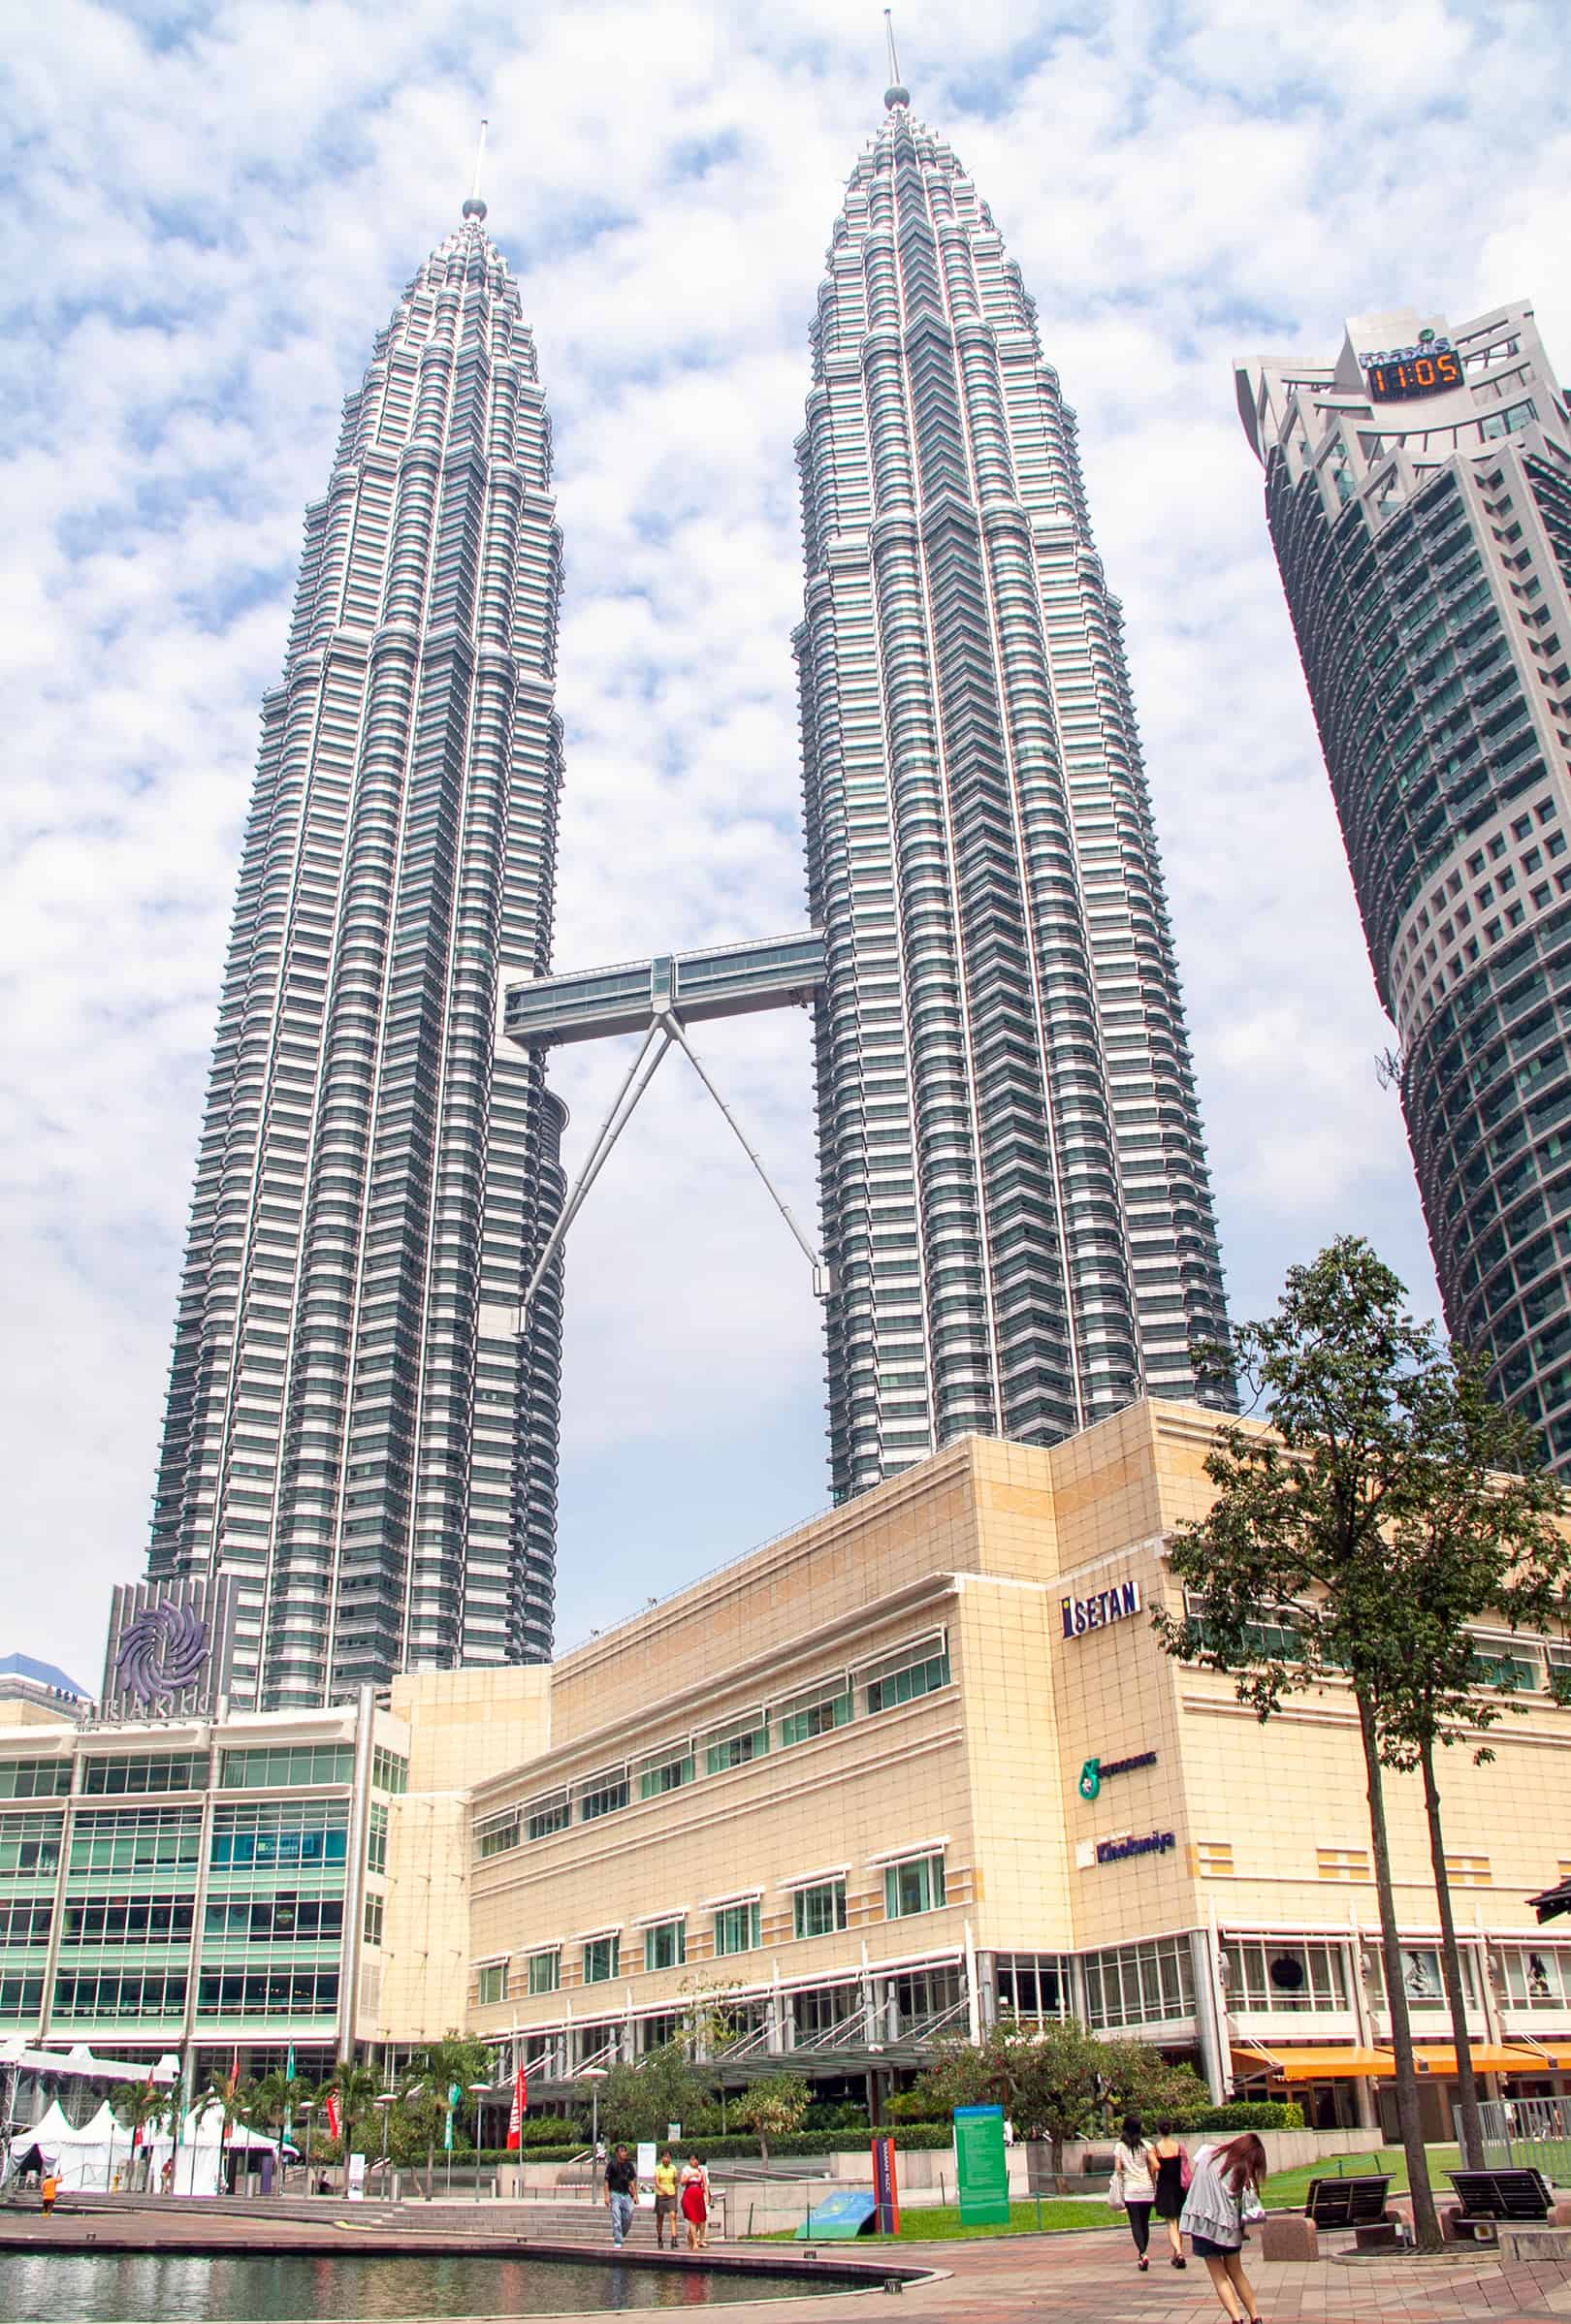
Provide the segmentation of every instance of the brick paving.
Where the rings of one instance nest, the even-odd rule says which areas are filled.
[[[1223,2313],[1199,2262],[1180,2273],[1154,2259],[1149,2275],[1138,2275],[1124,2238],[1099,2234],[916,2244],[884,2250],[824,2246],[819,2264],[851,2262],[868,2268],[873,2288],[846,2295],[857,2314],[890,2315],[880,2270],[921,2267],[940,2272],[932,2280],[904,2285],[905,2324],[1217,2324]],[[485,2227],[424,2211],[417,2223],[355,2215],[357,2208],[324,2200],[318,2216],[263,2217],[173,2203],[119,2209],[103,2200],[45,2218],[33,2209],[0,2211],[0,2249],[365,2252],[366,2256],[529,2248],[584,2258],[611,2256],[607,2235],[566,2241],[527,2235],[528,2214],[516,2213],[513,2236],[489,2209]],[[1511,2264],[1475,2253],[1430,2261],[1397,2257],[1346,2261],[1332,2254],[1313,2263],[1266,2264],[1252,2252],[1247,2260],[1267,2324],[1571,2324],[1571,2259]],[[789,2247],[731,2244],[710,2253],[733,2278],[721,2297],[747,2300],[745,2270],[797,2258]],[[822,2324],[847,2308],[826,2309],[820,2298],[786,2298],[754,2311],[772,2324]]]

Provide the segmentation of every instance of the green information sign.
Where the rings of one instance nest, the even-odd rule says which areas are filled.
[[[966,2107],[954,2110],[954,2129],[961,2219],[964,2225],[1009,2224],[1010,2217],[1007,2154],[1002,2105]]]

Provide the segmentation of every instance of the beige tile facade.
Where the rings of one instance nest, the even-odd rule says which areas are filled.
[[[384,2018],[392,2039],[458,2022],[521,2049],[544,2077],[662,2039],[672,2017],[715,1999],[739,2037],[817,2058],[825,2026],[847,2017],[898,2043],[940,2020],[962,2030],[1008,2003],[1060,2007],[1202,2053],[1220,2088],[1255,2044],[1380,2041],[1386,2022],[1368,1940],[1375,1914],[1359,1740],[1341,1689],[1304,1697],[1265,1728],[1238,1707],[1225,1679],[1173,1666],[1154,1640],[1148,1609],[1170,1595],[1163,1541],[1208,1503],[1202,1461],[1216,1422],[1197,1407],[1147,1401],[1050,1450],[972,1438],[562,1658],[552,1670],[400,1680],[393,1708],[410,1724],[411,1783],[394,1836]],[[1442,1769],[1459,1911],[1468,1935],[1481,2035],[1571,2045],[1571,1969],[1525,1905],[1571,1856],[1571,1715],[1542,1691],[1492,1735],[1492,1766],[1456,1750]],[[1416,1787],[1393,1778],[1391,1801],[1399,1890],[1421,1987],[1436,1910]],[[907,1913],[887,1913],[889,1866],[922,1856],[943,1860],[943,1897],[906,1886]],[[845,1882],[844,1927],[798,1935],[799,1890]],[[680,1923],[686,1958],[657,1967],[648,1930]],[[1081,1797],[1083,1767],[1144,1760]],[[478,1687],[472,1750],[461,1680]],[[1065,1601],[1094,1608],[1066,1633]],[[1042,1976],[1032,2003],[1015,1966]]]

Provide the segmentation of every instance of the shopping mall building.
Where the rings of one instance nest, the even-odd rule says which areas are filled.
[[[1215,2091],[1296,2096],[1322,2125],[1376,2123],[1392,2067],[1358,1730],[1345,1690],[1331,1682],[1260,1725],[1222,1676],[1170,1662],[1151,1633],[1150,1609],[1177,1602],[1165,1545],[1209,1500],[1202,1462],[1218,1422],[1196,1406],[1146,1401],[1048,1450],[972,1437],[546,1666],[408,1675],[337,1710],[94,1724],[56,1706],[0,1702],[0,2031],[60,2050],[80,2041],[132,2058],[185,2052],[195,2072],[281,2063],[290,2045],[307,2073],[356,2050],[401,2050],[464,2024],[528,2066],[535,2102],[585,2096],[587,2070],[641,2053],[690,2026],[731,2085],[787,2068],[838,2091],[887,2090],[949,2036],[1063,2014],[1193,2056]],[[1442,1763],[1446,1831],[1478,2059],[1507,2094],[1571,2088],[1571,1948],[1538,1926],[1527,1899],[1571,1875],[1571,1711],[1557,1700],[1571,1646],[1481,1631],[1480,1647],[1514,1692],[1483,1767],[1461,1747]],[[1445,2127],[1451,2058],[1422,1798],[1411,1778],[1387,1778],[1406,1971],[1434,2135]]]

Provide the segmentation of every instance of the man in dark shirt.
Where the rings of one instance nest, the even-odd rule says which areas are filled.
[[[613,2247],[621,2248],[631,2226],[638,2186],[636,2167],[625,2145],[619,2145],[607,2164],[605,2175],[605,2198],[611,2216]]]

